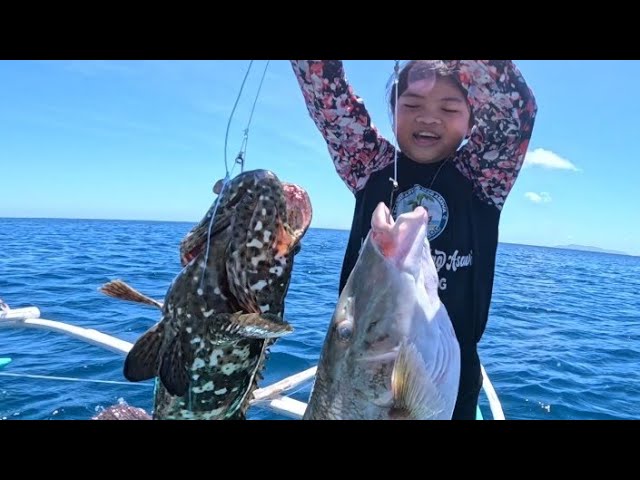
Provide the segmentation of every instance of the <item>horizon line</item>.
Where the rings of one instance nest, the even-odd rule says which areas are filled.
[[[80,217],[45,217],[35,216],[31,217],[5,216],[0,216],[0,220],[4,219],[21,220],[60,220],[83,221],[103,221],[126,222],[138,222],[171,223],[195,224],[199,221],[177,220],[141,219],[100,218]],[[499,244],[512,245],[530,247],[559,249],[583,252],[598,253],[602,253],[627,256],[638,257],[640,255],[622,251],[589,245],[573,244],[569,245],[547,245],[500,241]],[[349,228],[325,227],[309,227],[310,230],[328,230],[349,232]],[[578,248],[571,248],[571,245],[578,247],[597,248],[605,251],[600,251],[586,250]]]
[[[6,219],[17,220],[60,220],[83,221],[104,221],[127,222],[143,222],[166,223],[174,223],[197,224],[201,220],[179,220],[157,219],[152,219],[132,218],[128,219],[118,218],[96,217],[57,217],[53,216],[49,217],[41,216],[4,216],[0,215],[0,220]],[[309,227],[315,229],[349,231],[349,228],[327,227],[320,227]]]

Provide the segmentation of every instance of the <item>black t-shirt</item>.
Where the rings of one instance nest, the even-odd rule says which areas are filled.
[[[421,205],[428,209],[429,218],[428,236],[435,265],[438,270],[440,298],[448,311],[460,344],[463,366],[460,396],[467,390],[478,391],[481,385],[480,368],[476,348],[486,326],[492,292],[500,210],[482,201],[474,194],[472,183],[461,174],[449,160],[432,164],[418,164],[400,154],[398,158],[398,188],[395,193],[391,210],[394,218]],[[389,178],[394,176],[394,164],[372,174],[365,187],[355,193],[356,202],[351,231],[343,263],[339,288],[341,292],[357,260],[362,243],[370,229],[373,212],[380,201],[389,206],[393,186]]]

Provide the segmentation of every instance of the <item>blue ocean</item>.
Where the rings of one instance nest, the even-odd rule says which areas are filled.
[[[640,258],[628,256],[507,244],[499,244],[491,318],[480,346],[481,360],[498,395],[507,419],[637,419],[640,399]],[[164,222],[36,219],[0,219],[0,297],[12,308],[37,306],[43,318],[94,329],[133,342],[160,318],[155,308],[108,298],[97,290],[105,282],[118,278],[153,298],[162,299],[170,283],[179,270],[177,244],[193,224]],[[122,401],[151,411],[153,383],[128,383],[122,375],[123,356],[59,333],[23,328],[0,328],[0,356],[14,359],[0,374],[0,419],[88,419],[103,408]],[[297,259],[287,301],[286,317],[295,327],[295,332],[279,340],[271,353],[262,387],[315,365],[337,297],[337,284],[348,231],[310,229]],[[284,419],[271,411],[256,407],[250,411],[250,419]],[[311,386],[310,382],[292,391],[293,398],[306,402]],[[480,406],[486,419],[491,417],[486,397],[482,393]]]

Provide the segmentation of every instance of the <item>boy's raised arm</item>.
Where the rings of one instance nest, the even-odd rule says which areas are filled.
[[[394,160],[394,146],[381,136],[377,129],[373,124],[362,99],[356,96],[346,78],[341,60],[291,60],[292,67],[302,91],[309,114],[326,141],[337,172],[353,193],[363,187],[372,173],[383,168]]]
[[[459,77],[463,86],[467,90],[469,102],[473,109],[475,128],[468,142],[456,158],[456,167],[469,179],[474,183],[476,194],[489,203],[501,210],[522,166],[531,137],[537,110],[537,105],[533,93],[526,83],[522,75],[512,61],[472,60],[449,60],[459,66]]]

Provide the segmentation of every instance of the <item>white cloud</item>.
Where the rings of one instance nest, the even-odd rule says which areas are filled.
[[[564,170],[581,171],[572,162],[549,150],[538,148],[532,151],[528,151],[525,158],[524,167],[533,166],[540,166],[549,169],[560,169]]]
[[[540,192],[539,194],[534,192],[526,192],[524,196],[534,203],[547,203],[551,202],[551,197],[549,193],[547,192]]]

